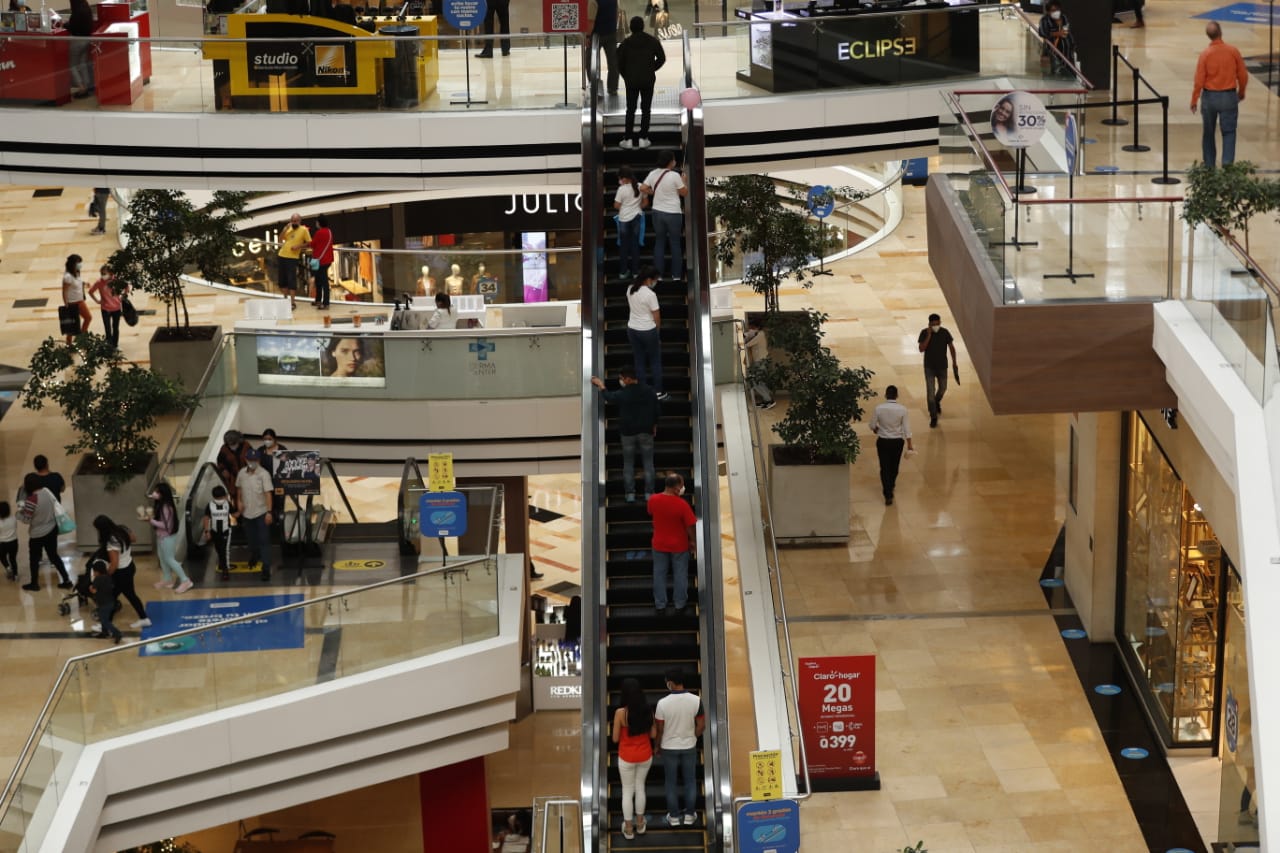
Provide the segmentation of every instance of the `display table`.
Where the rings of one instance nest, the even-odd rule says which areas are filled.
[[[965,0],[950,3],[938,2],[886,12],[871,10],[859,13],[857,7],[842,9],[811,7],[787,10],[736,9],[737,17],[750,21],[748,70],[738,72],[738,79],[774,93],[939,80],[979,73],[979,13],[976,5]]]
[[[111,32],[110,27],[115,24],[133,24],[136,28],[138,41],[137,46],[142,80],[144,84],[149,83],[152,76],[151,25],[149,12],[144,7],[136,8],[128,2],[106,2],[96,5],[98,27],[94,36]]]
[[[63,104],[71,100],[69,60],[69,33],[62,29],[56,29],[49,33],[31,32],[7,32],[0,41],[0,101]]]
[[[438,65],[433,43],[381,34],[328,18],[279,14],[231,14],[219,19],[217,29],[230,38],[224,41],[215,36],[207,37],[202,46],[203,57],[214,62],[215,108],[276,111],[380,108],[390,78],[397,91],[397,106],[416,106],[437,85]],[[419,26],[434,32],[435,18],[420,20]],[[430,46],[430,57],[424,57],[421,45]],[[257,42],[233,41],[229,39],[253,39]],[[307,39],[326,39],[311,44]]]

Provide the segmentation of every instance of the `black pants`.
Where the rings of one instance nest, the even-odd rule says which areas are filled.
[[[119,331],[122,311],[108,311],[102,308],[101,312],[104,326],[104,338],[113,346],[118,347],[119,341]]]
[[[116,597],[124,597],[130,604],[140,619],[148,619],[144,604],[139,597],[135,589],[136,571],[136,565],[132,563],[125,567],[118,567],[112,576]]]
[[[219,573],[225,578],[229,573],[229,543],[231,533],[230,529],[221,532],[211,529],[209,533],[209,546],[215,550],[217,556]]]
[[[29,558],[30,584],[38,584],[38,571],[42,550],[57,571],[63,583],[69,582],[69,578],[64,565],[57,551],[57,543],[58,531],[56,526],[44,535],[39,537],[33,536],[29,539]]]
[[[884,498],[893,497],[901,459],[905,444],[905,439],[878,438],[875,442],[880,466],[880,474]]]
[[[510,35],[510,0],[494,0],[488,7],[484,27],[485,34],[493,36],[495,16],[500,26],[500,34],[505,35]],[[500,40],[502,55],[509,55],[511,48],[511,41],[508,37]],[[481,52],[487,54],[493,54],[494,44],[492,40],[487,40]]]
[[[640,137],[647,137],[649,132],[651,108],[656,80],[643,84],[633,85],[628,81],[626,85],[626,100],[627,104],[625,124],[625,137],[635,142]],[[641,124],[638,136],[633,133],[634,121],[638,100],[641,113]]]
[[[16,576],[18,569],[17,557],[18,549],[18,541],[15,539],[11,541],[0,542],[0,567],[3,567],[6,575],[12,578]]]
[[[317,306],[328,306],[330,303],[330,265],[320,265],[317,269],[313,271],[315,290],[315,295],[314,304]]]

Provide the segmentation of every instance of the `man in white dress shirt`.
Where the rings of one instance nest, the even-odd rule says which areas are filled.
[[[885,391],[886,401],[875,408],[871,421],[871,429],[877,436],[876,446],[879,459],[881,480],[886,507],[893,504],[895,486],[904,449],[914,451],[906,407],[897,402],[898,388],[891,384]]]

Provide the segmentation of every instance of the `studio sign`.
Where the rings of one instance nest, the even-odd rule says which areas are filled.
[[[252,67],[254,71],[269,71],[273,72],[286,71],[295,71],[299,69],[301,60],[299,55],[287,49],[281,49],[275,52],[268,52],[273,49],[269,48],[262,52],[253,54]]]
[[[836,43],[837,61],[872,59],[887,57],[914,56],[917,52],[917,39],[913,37],[900,37]]]

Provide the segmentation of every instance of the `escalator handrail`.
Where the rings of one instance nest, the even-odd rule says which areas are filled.
[[[597,37],[593,37],[589,53],[586,103],[582,112],[582,274],[583,288],[581,308],[582,366],[582,599],[582,660],[583,674],[581,788],[583,850],[597,851],[607,845],[606,807],[607,801],[606,730],[607,700],[605,644],[605,530],[600,518],[604,503],[605,452],[603,402],[591,384],[591,378],[604,372],[604,302],[597,251],[603,244],[604,235],[600,212],[603,208],[603,123],[597,107],[600,84],[600,54]]]
[[[400,484],[398,492],[399,498],[397,509],[397,525],[399,538],[402,545],[409,541],[406,536],[405,516],[406,512],[406,496],[408,491],[415,483],[421,487],[425,487],[426,483],[421,473],[416,457],[407,457],[403,467]]]
[[[685,201],[685,238],[688,276],[691,403],[695,424],[693,447],[695,493],[698,497],[697,558],[702,685],[701,696],[706,722],[703,738],[704,804],[710,849],[725,851],[735,850],[731,804],[733,798],[729,740],[727,681],[725,665],[723,570],[719,532],[719,483],[715,431],[715,389],[712,354],[710,267],[704,238],[708,228],[706,200],[705,143],[701,106],[681,110],[684,161],[689,189]],[[687,88],[693,87],[689,38],[684,34],[685,83]]]
[[[211,471],[214,477],[221,483],[221,478],[214,463],[205,461],[197,470],[191,479],[191,483],[187,490],[185,503],[186,535],[188,546],[199,544],[193,533],[193,504],[198,493],[200,486],[207,471]]]
[[[339,478],[330,460],[326,458],[321,460],[323,465],[328,471],[346,508],[352,523],[359,523],[355,512],[347,496]]]

